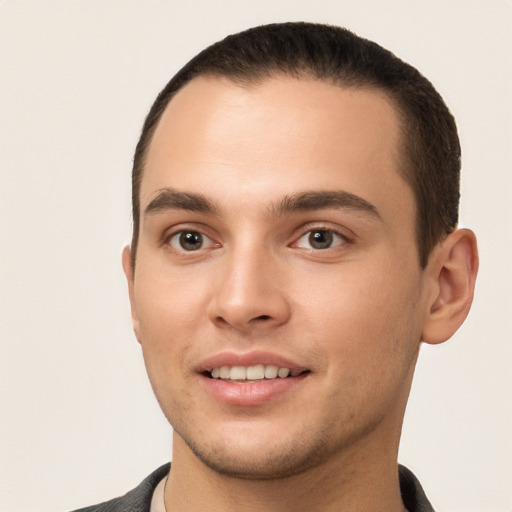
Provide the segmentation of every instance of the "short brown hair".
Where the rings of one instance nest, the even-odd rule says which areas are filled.
[[[425,267],[432,248],[456,227],[458,220],[460,165],[460,146],[454,119],[441,97],[430,82],[413,67],[398,58],[388,50],[343,28],[311,23],[298,22],[273,24],[256,27],[227,37],[202,51],[190,61],[174,76],[160,93],[147,115],[134,156],[132,179],[133,233],[132,244],[132,256],[135,263],[140,221],[139,191],[147,152],[161,116],[176,92],[196,77],[207,75],[227,78],[238,85],[254,84],[272,76],[281,75],[322,80],[343,87],[371,87],[384,91],[394,103],[400,116],[404,145],[400,172],[413,190],[417,207],[416,232],[420,266]]]

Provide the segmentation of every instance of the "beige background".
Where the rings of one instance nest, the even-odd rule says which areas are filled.
[[[419,68],[436,85],[457,117],[463,146],[462,225],[473,228],[479,236],[482,264],[475,305],[466,324],[452,342],[423,350],[405,424],[400,460],[416,472],[437,509],[447,511],[512,511],[512,273],[511,269],[512,229],[512,2],[508,0],[385,0],[247,1],[5,0],[0,3],[0,310],[1,321],[0,510],[12,512],[51,512],[90,504],[124,493],[169,456],[171,435],[147,384],[139,349],[131,332],[125,286],[120,267],[120,253],[130,234],[129,177],[132,153],[144,115],[159,89],[180,66],[206,45],[231,32],[266,22],[303,19],[343,25],[384,45]]]

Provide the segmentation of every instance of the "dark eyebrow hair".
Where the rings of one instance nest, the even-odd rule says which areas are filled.
[[[150,202],[145,209],[145,213],[155,213],[167,210],[180,209],[204,213],[214,214],[217,210],[213,203],[209,201],[206,197],[201,194],[177,191],[171,188],[165,188],[160,190],[157,196],[152,200]]]
[[[307,211],[325,209],[346,209],[370,214],[377,218],[381,218],[377,208],[366,200],[354,194],[344,191],[308,191],[286,196],[276,204],[270,206],[271,215],[280,216],[288,212]],[[158,195],[152,199],[145,209],[145,213],[156,213],[168,210],[180,209],[209,214],[218,214],[218,208],[202,194],[178,191],[171,188],[165,188],[158,191]]]
[[[377,208],[372,204],[366,200],[354,194],[343,191],[307,191],[284,197],[282,201],[272,207],[272,213],[275,215],[281,215],[288,212],[316,210],[319,209],[340,209],[340,208],[367,213],[377,218],[381,218]]]

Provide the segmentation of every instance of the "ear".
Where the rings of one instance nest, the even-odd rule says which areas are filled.
[[[473,232],[467,229],[459,229],[447,236],[434,250],[430,257],[426,271],[430,274],[429,280],[433,284],[432,293],[423,328],[422,341],[432,344],[442,343],[451,337],[463,323],[470,309],[473,299],[475,283],[478,267],[478,255],[476,238]]]
[[[135,335],[140,344],[140,337],[139,322],[137,310],[134,297],[134,270],[131,250],[129,246],[127,246],[123,249],[122,256],[122,262],[123,270],[127,280],[131,310],[132,322]]]

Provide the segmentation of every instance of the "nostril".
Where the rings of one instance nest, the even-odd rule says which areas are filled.
[[[257,317],[256,316],[255,320],[261,320],[266,321],[271,319],[271,316],[267,315],[261,315]]]

